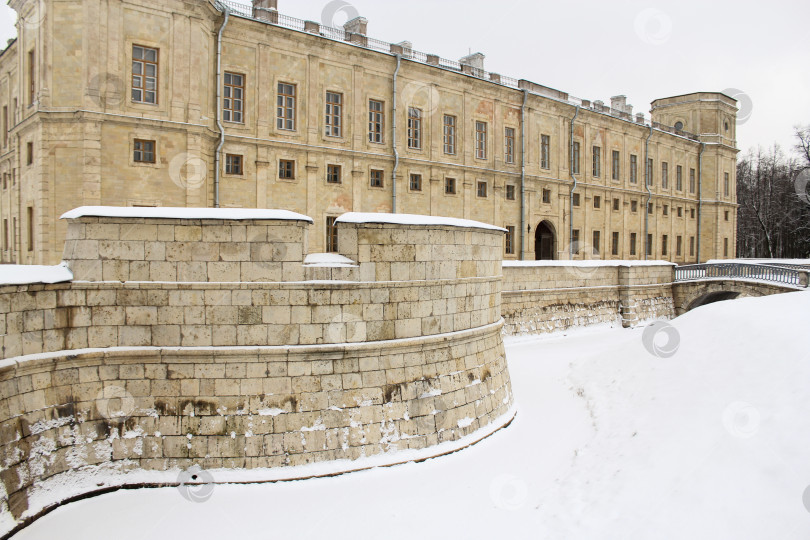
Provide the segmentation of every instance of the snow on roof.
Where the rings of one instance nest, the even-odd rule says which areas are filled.
[[[503,261],[502,267],[607,267],[630,266],[677,266],[669,261],[659,260],[556,260],[523,261]]]
[[[481,222],[471,220],[456,218],[433,216],[406,214],[378,213],[368,213],[350,212],[342,215],[336,220],[336,223],[371,223],[388,224],[411,225],[430,225],[485,229],[506,232],[506,229]]]
[[[281,220],[314,222],[310,217],[286,210],[268,209],[205,208],[173,207],[124,207],[102,206],[83,206],[62,214],[61,219],[74,219],[82,217],[113,217],[136,218],[185,219],[236,220]]]
[[[68,282],[73,280],[73,274],[66,264],[62,264],[54,266],[20,265],[0,265],[0,285],[16,285],[45,283],[49,284],[56,283]]]
[[[316,267],[357,267],[356,263],[352,260],[336,253],[317,253],[307,255],[303,263],[305,266]]]

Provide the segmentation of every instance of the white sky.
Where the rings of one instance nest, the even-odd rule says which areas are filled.
[[[485,69],[557,88],[580,98],[609,102],[610,95],[625,94],[637,112],[647,112],[653,99],[697,91],[720,91],[736,88],[748,95],[752,106],[748,120],[738,125],[739,147],[744,151],[758,145],[768,147],[776,141],[786,149],[793,147],[793,126],[810,123],[810,77],[807,24],[810,19],[810,3],[805,0],[737,0],[625,1],[576,0],[563,3],[532,0],[503,0],[497,2],[478,0],[412,0],[394,3],[377,0],[350,0],[351,7],[337,12],[333,22],[340,26],[351,8],[369,20],[369,36],[390,42],[413,41],[415,49],[457,60],[470,50],[487,55]],[[298,18],[323,22],[323,13],[346,3],[339,0],[279,0],[279,12]],[[14,35],[15,13],[5,5],[0,6],[0,44]]]

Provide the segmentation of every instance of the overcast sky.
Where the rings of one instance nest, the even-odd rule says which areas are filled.
[[[733,89],[743,93],[738,131],[739,147],[744,151],[759,145],[767,147],[778,141],[786,150],[793,146],[793,128],[799,124],[810,124],[810,39],[806,30],[810,16],[809,0],[740,0],[732,1],[682,0],[678,2],[584,0],[561,2],[530,0],[410,0],[402,3],[377,0],[279,0],[279,12],[298,18],[342,25],[348,13],[358,13],[369,20],[369,35],[388,42],[413,41],[414,49],[457,60],[470,50],[486,54],[485,69],[550,86],[584,99],[609,101],[610,95],[625,94],[636,111],[648,114],[651,100],[696,91],[721,91]],[[3,4],[0,8],[0,40],[14,37],[15,12]]]

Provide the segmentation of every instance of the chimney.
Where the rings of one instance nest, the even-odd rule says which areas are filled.
[[[468,66],[472,68],[484,71],[484,63],[485,55],[479,52],[477,52],[464,57],[459,60],[459,63],[463,66]]]
[[[358,34],[365,36],[367,35],[368,20],[363,17],[355,17],[355,18],[345,23],[343,27],[347,33]]]
[[[610,99],[611,105],[611,109],[621,113],[626,112],[626,96],[622,95],[612,96]]]
[[[637,113],[636,116],[636,122],[640,124],[644,124],[645,120],[644,115],[643,113]]]
[[[396,44],[391,44],[390,48],[391,54],[399,54],[406,58],[412,58],[413,54],[413,46],[412,42],[408,41],[404,41]]]
[[[594,100],[594,109],[600,112],[603,112],[604,108],[604,102],[600,100],[596,100],[595,102]]]
[[[278,20],[277,0],[252,0],[252,14],[253,18],[272,23],[277,24]]]

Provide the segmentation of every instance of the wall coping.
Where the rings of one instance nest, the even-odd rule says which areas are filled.
[[[201,208],[177,207],[124,207],[102,206],[82,206],[69,211],[63,214],[59,219],[76,219],[84,217],[133,218],[203,220],[234,220],[238,221],[259,220],[304,221],[310,223],[314,223],[313,219],[307,216],[286,210],[268,209]]]
[[[646,267],[669,266],[674,267],[678,264],[662,260],[641,261],[633,260],[552,260],[530,261],[511,261],[503,260],[502,267],[526,267],[530,268],[535,267],[621,267],[625,266],[630,267]]]
[[[350,212],[342,215],[336,219],[336,223],[357,224],[383,224],[421,226],[442,226],[462,228],[480,229],[507,232],[504,228],[481,222],[467,219],[433,216],[406,214],[378,213],[370,213]]]
[[[73,274],[66,264],[52,266],[28,265],[0,265],[0,287],[10,285],[51,284],[69,282],[73,280]]]

